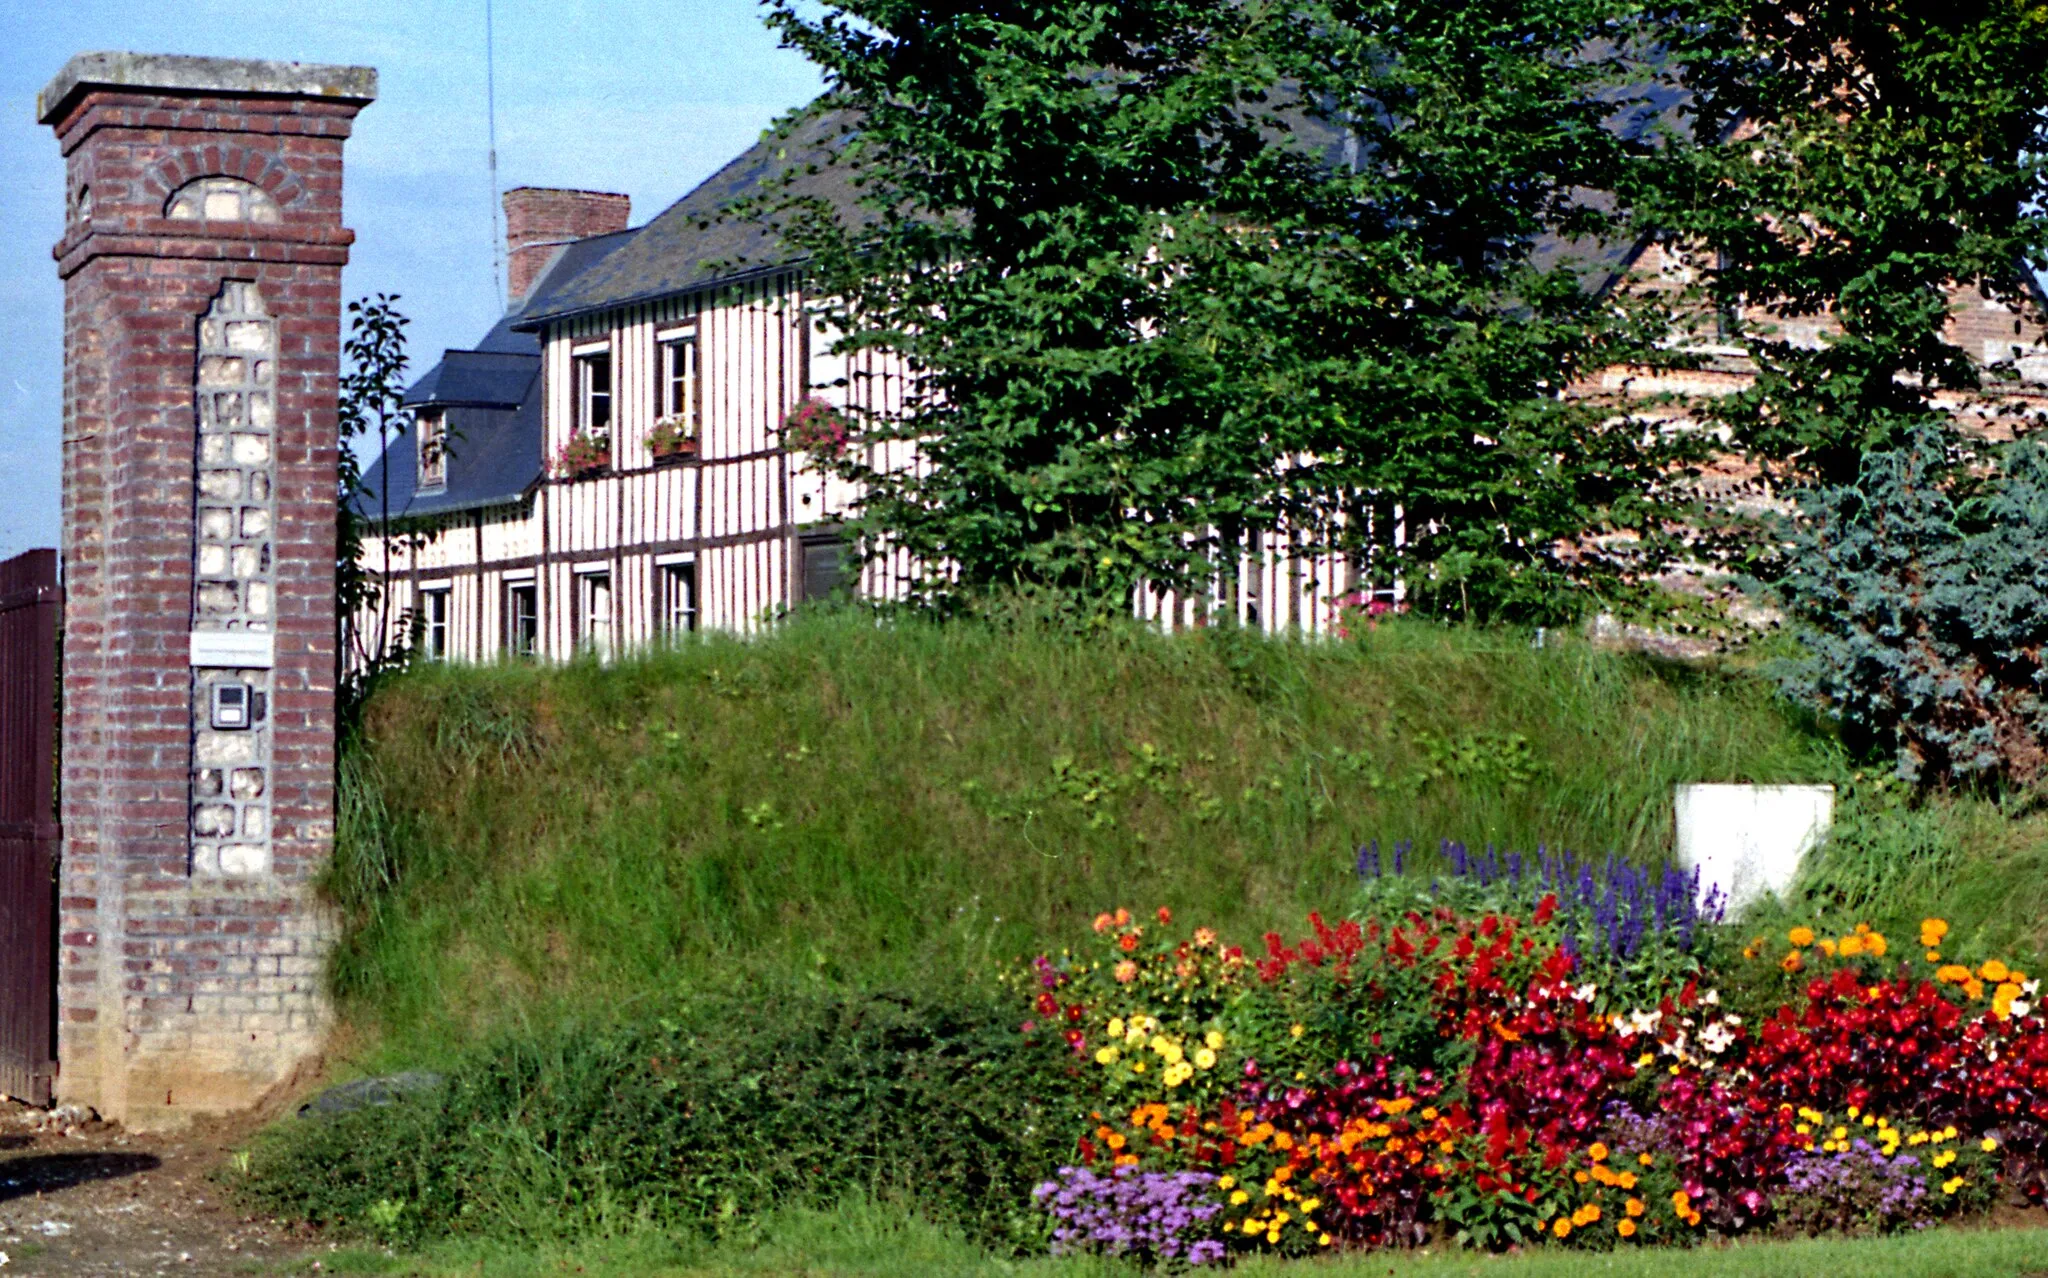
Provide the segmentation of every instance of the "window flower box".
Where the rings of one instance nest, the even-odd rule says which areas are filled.
[[[604,473],[610,469],[610,441],[608,436],[591,434],[579,431],[571,436],[555,456],[550,465],[550,474],[557,479],[568,480],[583,479]]]
[[[672,465],[695,458],[699,453],[699,441],[690,422],[683,414],[676,414],[658,419],[649,430],[647,444],[656,466]]]
[[[850,436],[849,425],[841,412],[820,398],[807,396],[785,415],[780,430],[782,447],[788,451],[801,451],[828,458],[836,458],[844,452]]]

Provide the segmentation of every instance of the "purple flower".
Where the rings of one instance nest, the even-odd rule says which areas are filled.
[[[1086,1167],[1060,1167],[1057,1179],[1036,1186],[1032,1197],[1054,1222],[1051,1250],[1056,1255],[1088,1251],[1162,1261],[1181,1260],[1192,1266],[1221,1261],[1225,1251],[1213,1236],[1209,1222],[1222,1211],[1222,1203],[1211,1195],[1216,1177],[1203,1172],[1141,1172],[1132,1166],[1118,1167],[1105,1176]]]

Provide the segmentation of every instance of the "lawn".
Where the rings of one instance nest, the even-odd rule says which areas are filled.
[[[482,1274],[502,1278],[532,1278],[578,1272],[633,1278],[714,1278],[721,1275],[795,1274],[871,1278],[911,1274],[964,1278],[1126,1278],[1143,1270],[1094,1258],[998,1260],[959,1238],[873,1203],[856,1203],[827,1213],[780,1211],[753,1242],[691,1245],[650,1233],[556,1250],[532,1250],[474,1243],[452,1244],[405,1256],[366,1249],[347,1250],[321,1257],[324,1273],[440,1278]],[[1593,1274],[1616,1278],[1812,1278],[1816,1275],[1882,1274],[1885,1278],[2005,1278],[2048,1273],[2048,1228],[1941,1228],[1914,1235],[1856,1239],[1821,1239],[1607,1253],[1557,1250],[1502,1256],[1428,1250],[1293,1261],[1249,1259],[1228,1272],[1252,1278],[1566,1278]],[[281,1272],[309,1273],[306,1262]]]

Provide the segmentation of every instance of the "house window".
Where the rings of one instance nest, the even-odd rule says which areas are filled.
[[[699,375],[697,345],[694,334],[663,341],[661,346],[663,389],[659,417],[681,417],[694,433],[701,424],[699,405],[700,399],[698,381]]]
[[[693,631],[697,628],[696,575],[694,562],[664,565],[660,570],[660,595],[658,606],[664,635],[679,635]]]
[[[609,572],[590,572],[577,575],[577,642],[579,647],[587,647],[603,660],[612,654],[612,579]]]
[[[416,417],[416,428],[418,439],[418,478],[416,487],[420,491],[438,490],[446,487],[446,423],[444,414],[439,411],[423,411]]]
[[[445,660],[449,654],[450,588],[424,589],[421,593],[420,616],[422,655],[431,660]]]
[[[573,357],[576,429],[593,437],[608,437],[612,418],[612,371],[610,350],[602,349]]]
[[[800,603],[829,599],[850,585],[845,541],[838,533],[808,535],[800,541]]]
[[[534,582],[508,583],[505,595],[505,649],[510,656],[530,659],[538,654],[538,625],[537,586]]]

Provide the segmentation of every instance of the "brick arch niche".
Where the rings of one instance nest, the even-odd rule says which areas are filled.
[[[37,108],[63,149],[69,216],[54,255],[65,286],[63,734],[57,1097],[144,1129],[249,1107],[320,1050],[327,1021],[320,976],[331,933],[312,886],[331,853],[333,832],[334,552],[341,271],[353,236],[341,223],[342,151],[356,113],[376,96],[372,69],[131,54],[74,57],[42,93]]]
[[[271,195],[262,188],[243,179],[224,176],[210,176],[196,179],[185,184],[172,193],[166,202],[164,215],[174,221],[243,221],[275,225],[282,220],[278,205]]]

